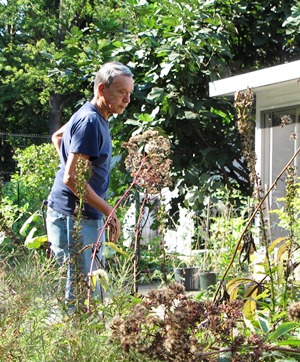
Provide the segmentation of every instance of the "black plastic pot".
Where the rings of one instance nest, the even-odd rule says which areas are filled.
[[[211,285],[215,285],[217,282],[217,273],[213,272],[208,272],[201,272],[199,273],[200,287],[201,290],[205,290]]]
[[[180,283],[184,285],[186,291],[189,291],[200,290],[199,267],[185,267],[183,268],[179,268],[175,269],[175,280]]]

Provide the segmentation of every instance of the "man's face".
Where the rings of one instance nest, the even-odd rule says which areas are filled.
[[[104,103],[107,113],[112,114],[122,114],[130,101],[131,93],[132,95],[134,85],[132,77],[123,75],[117,75],[114,80],[110,87],[104,86],[103,91]]]

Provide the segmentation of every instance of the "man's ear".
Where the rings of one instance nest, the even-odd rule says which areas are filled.
[[[103,96],[104,83],[99,83],[98,88],[98,94],[102,96]]]

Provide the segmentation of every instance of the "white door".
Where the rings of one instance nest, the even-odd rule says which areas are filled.
[[[262,113],[262,172],[261,179],[264,193],[270,187],[297,150],[299,146],[299,120],[300,108],[290,108],[268,111]],[[285,189],[286,173],[284,173],[271,193],[267,203],[265,207],[272,209],[278,209],[284,204],[277,200],[285,195]],[[278,237],[284,235],[284,231],[277,226],[278,221],[276,215],[271,214],[268,223],[269,231],[273,240]],[[299,176],[299,155],[290,166],[296,166],[296,172]]]

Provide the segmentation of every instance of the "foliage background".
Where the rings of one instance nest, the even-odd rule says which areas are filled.
[[[246,164],[240,156],[242,146],[236,130],[232,100],[220,98],[213,99],[208,97],[208,84],[212,80],[299,59],[299,3],[295,1],[194,0],[190,1],[164,0],[158,2],[142,0],[116,1],[100,1],[66,0],[60,1],[38,0],[33,3],[26,0],[11,0],[0,2],[0,110],[2,117],[0,129],[3,146],[1,150],[2,169],[14,170],[12,155],[16,147],[24,147],[38,140],[11,136],[11,134],[27,134],[50,135],[69,119],[70,115],[86,100],[91,96],[93,76],[102,62],[115,59],[128,64],[135,74],[135,90],[132,101],[125,114],[111,122],[115,155],[122,155],[121,143],[129,139],[132,133],[154,127],[168,135],[172,144],[173,174],[174,184],[180,191],[178,199],[173,203],[185,202],[197,209],[202,209],[207,195],[224,185],[240,188],[244,194],[251,194]],[[117,176],[125,185],[128,180],[121,158]],[[113,181],[114,193],[118,193],[119,186]]]

